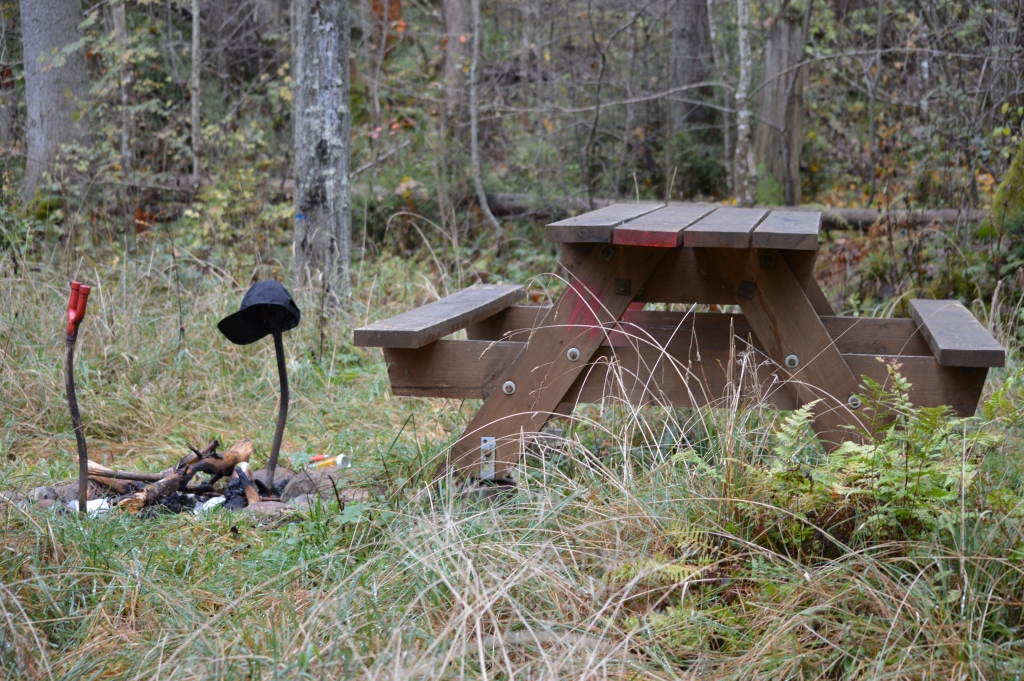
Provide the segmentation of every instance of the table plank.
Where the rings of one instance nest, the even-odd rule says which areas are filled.
[[[676,203],[666,206],[615,228],[613,238],[613,243],[624,245],[635,245],[653,247],[675,248],[681,245],[683,240],[683,231],[688,227],[715,210],[714,206],[699,203],[693,204]]]
[[[718,209],[684,231],[683,236],[683,245],[687,247],[732,248],[748,249],[751,244],[751,233],[769,213],[768,209],[758,208],[735,208],[729,207]]]
[[[505,309],[525,296],[526,288],[520,285],[497,285],[477,284],[454,294],[402,314],[354,330],[354,345],[360,347],[418,348]]]
[[[938,363],[943,366],[978,367],[1002,367],[1005,363],[1005,350],[960,302],[953,300],[931,300],[915,299],[910,301],[910,308],[913,318],[919,325],[933,352]]]
[[[550,241],[558,243],[611,243],[614,229],[620,225],[663,207],[665,204],[661,202],[646,201],[642,202],[628,202],[613,204],[606,207],[546,225],[546,238]]]
[[[752,238],[752,246],[756,248],[770,248],[786,250],[798,250],[813,251],[818,249],[818,238],[821,222],[820,212],[773,210],[754,230]]]

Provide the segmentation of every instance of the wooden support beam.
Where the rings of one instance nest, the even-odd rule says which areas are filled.
[[[354,345],[362,347],[418,348],[498,312],[508,307],[525,296],[525,287],[517,285],[493,285],[477,284],[442,299],[388,319],[379,321],[354,331]]]
[[[628,343],[653,344],[668,349],[673,355],[680,355],[679,349],[692,344],[702,349],[717,346],[726,347],[730,341],[729,330],[741,340],[753,333],[753,329],[742,314],[639,311],[627,310],[603,345],[621,346]],[[914,320],[902,318],[882,318],[821,316],[821,323],[840,353],[885,356],[932,356],[932,351]],[[513,306],[504,311],[467,328],[468,337],[472,340],[492,341],[505,340],[525,342],[551,308],[546,306]],[[760,350],[764,350],[755,336],[753,345]]]
[[[858,382],[846,364],[788,265],[778,251],[771,249],[745,249],[714,248],[707,251],[722,279],[733,293],[746,318],[771,359],[781,367],[786,367],[787,357],[796,357],[797,365],[780,371],[791,373],[795,380],[789,382],[801,405],[820,398],[821,402],[815,409],[814,427],[820,439],[827,445],[835,445],[851,438],[850,426],[865,429],[868,424],[857,413]]]
[[[929,344],[939,364],[945,366],[978,367],[1003,367],[1005,362],[1005,350],[962,304],[954,300],[931,300],[915,299],[910,301],[911,313]]]
[[[794,393],[779,382],[782,373],[759,351],[745,357],[746,345],[737,339],[734,352],[730,354],[728,345],[710,345],[699,341],[677,353],[675,346],[668,353],[651,345],[602,346],[580,372],[555,412],[570,413],[569,405],[625,401],[635,406],[654,405],[682,407],[726,406],[726,397],[739,389],[743,404],[765,403],[779,409],[791,410],[799,406]],[[484,399],[500,387],[498,379],[525,349],[526,343],[506,341],[497,342],[443,340],[416,350],[385,349],[393,391],[396,396],[439,397],[454,399]],[[951,406],[960,417],[975,414],[988,369],[941,367],[932,356],[885,356],[881,359],[899,362],[901,374],[911,382],[910,401],[920,407]],[[843,357],[860,384],[864,375],[885,386],[889,381],[886,368],[876,355],[843,353]],[[744,385],[729,387],[729,376],[746,378]],[[739,371],[741,361],[748,361],[747,371]],[[711,339],[710,334],[700,333],[700,339]],[[737,363],[729,372],[730,359]]]
[[[494,438],[494,476],[500,478],[518,461],[522,450],[521,434],[538,432],[558,406],[586,363],[605,339],[607,331],[619,319],[665,255],[667,250],[606,244],[594,244],[589,255],[566,290],[558,299],[539,328],[534,331],[527,345],[500,379],[502,389],[492,391],[449,454],[448,468],[474,477],[480,474],[482,437]]]

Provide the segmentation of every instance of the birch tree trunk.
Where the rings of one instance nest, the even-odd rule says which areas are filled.
[[[446,113],[450,117],[456,114],[462,101],[465,84],[464,69],[468,58],[470,28],[469,23],[470,14],[466,0],[444,0],[445,26],[445,41],[444,74]]]
[[[740,205],[749,207],[754,205],[756,197],[756,170],[752,142],[752,132],[748,97],[752,74],[752,61],[749,31],[749,0],[737,0],[737,21],[740,75],[735,96],[737,119],[737,137],[734,166],[736,196]]]
[[[295,0],[295,15],[294,19],[296,84],[293,109],[296,189],[292,276],[298,287],[317,281],[333,306],[339,305],[349,292],[351,237],[349,166],[351,118],[349,104],[349,6],[345,0]]]
[[[27,203],[34,197],[41,174],[52,167],[62,145],[78,140],[84,131],[82,125],[74,120],[73,115],[87,97],[89,84],[84,51],[79,50],[67,55],[60,55],[61,49],[80,40],[81,4],[76,0],[23,0],[20,4],[23,42],[26,107],[27,111],[26,132],[27,155],[24,190],[24,198]]]
[[[124,0],[115,0],[111,7],[114,31],[114,39],[118,49],[120,88],[121,86],[121,133],[120,148],[123,177],[127,180],[131,175],[133,164],[130,141],[131,134],[130,94],[133,78],[133,70],[130,60]]]
[[[202,60],[200,34],[201,16],[199,0],[192,0],[192,29],[191,62],[191,125],[193,168],[193,187],[196,192],[200,187],[201,171],[200,152],[201,146],[200,111],[201,91],[200,73]]]

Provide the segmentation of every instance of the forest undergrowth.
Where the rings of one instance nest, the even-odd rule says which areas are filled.
[[[283,461],[297,467],[312,454],[349,454],[352,483],[375,491],[370,501],[339,508],[336,501],[270,521],[236,513],[163,515],[147,520],[116,512],[95,519],[0,505],[0,668],[5,676],[29,679],[345,679],[1020,678],[1024,673],[1024,460],[1024,381],[1020,349],[1020,307],[1007,288],[973,306],[1009,351],[1006,368],[991,371],[978,415],[964,420],[909,404],[896,367],[890,389],[872,395],[897,410],[897,420],[874,444],[825,453],[811,436],[805,411],[785,413],[725,396],[717,410],[696,410],[586,406],[557,426],[520,466],[516,489],[486,501],[449,482],[430,484],[435,464],[471,417],[478,402],[392,397],[380,351],[352,347],[351,328],[406,310],[476,280],[529,282],[536,301],[557,289],[553,253],[529,248],[530,257],[473,258],[427,250],[412,258],[384,249],[354,262],[352,299],[342,314],[321,310],[316,291],[295,291],[304,322],[285,337],[292,397]],[[0,490],[19,490],[74,477],[75,448],[62,388],[63,319],[70,277],[95,285],[77,352],[78,391],[92,460],[121,469],[159,470],[179,459],[188,444],[253,438],[261,466],[272,438],[277,386],[271,343],[233,347],[216,330],[216,321],[236,308],[249,279],[281,276],[278,260],[263,259],[240,275],[184,248],[171,249],[156,239],[94,260],[59,249],[27,258],[12,249],[5,254],[0,282]],[[898,306],[884,285],[882,267],[842,293],[857,314],[891,314]],[[867,272],[886,240],[848,235],[825,250],[865,253],[842,271]],[[821,270],[836,297],[844,280]]]

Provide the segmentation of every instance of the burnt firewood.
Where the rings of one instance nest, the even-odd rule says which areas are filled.
[[[202,450],[198,450],[186,443],[186,445],[191,451],[176,464],[175,469],[180,471],[195,463],[210,457],[219,457],[217,450],[220,444],[218,439],[214,439],[207,447]]]
[[[146,506],[158,503],[166,497],[178,491],[185,486],[186,480],[184,475],[180,473],[172,473],[166,477],[147,486],[143,491],[131,494],[118,500],[116,506],[131,513],[136,513]]]
[[[213,484],[225,477],[229,477],[239,463],[248,462],[254,451],[253,443],[245,438],[223,453],[218,453],[214,450],[211,454],[187,466],[185,470],[186,481],[198,473],[203,472],[210,474],[209,484]]]
[[[248,465],[239,465],[235,471],[236,476],[241,482],[247,502],[250,505],[261,502],[260,495],[249,474]]]

